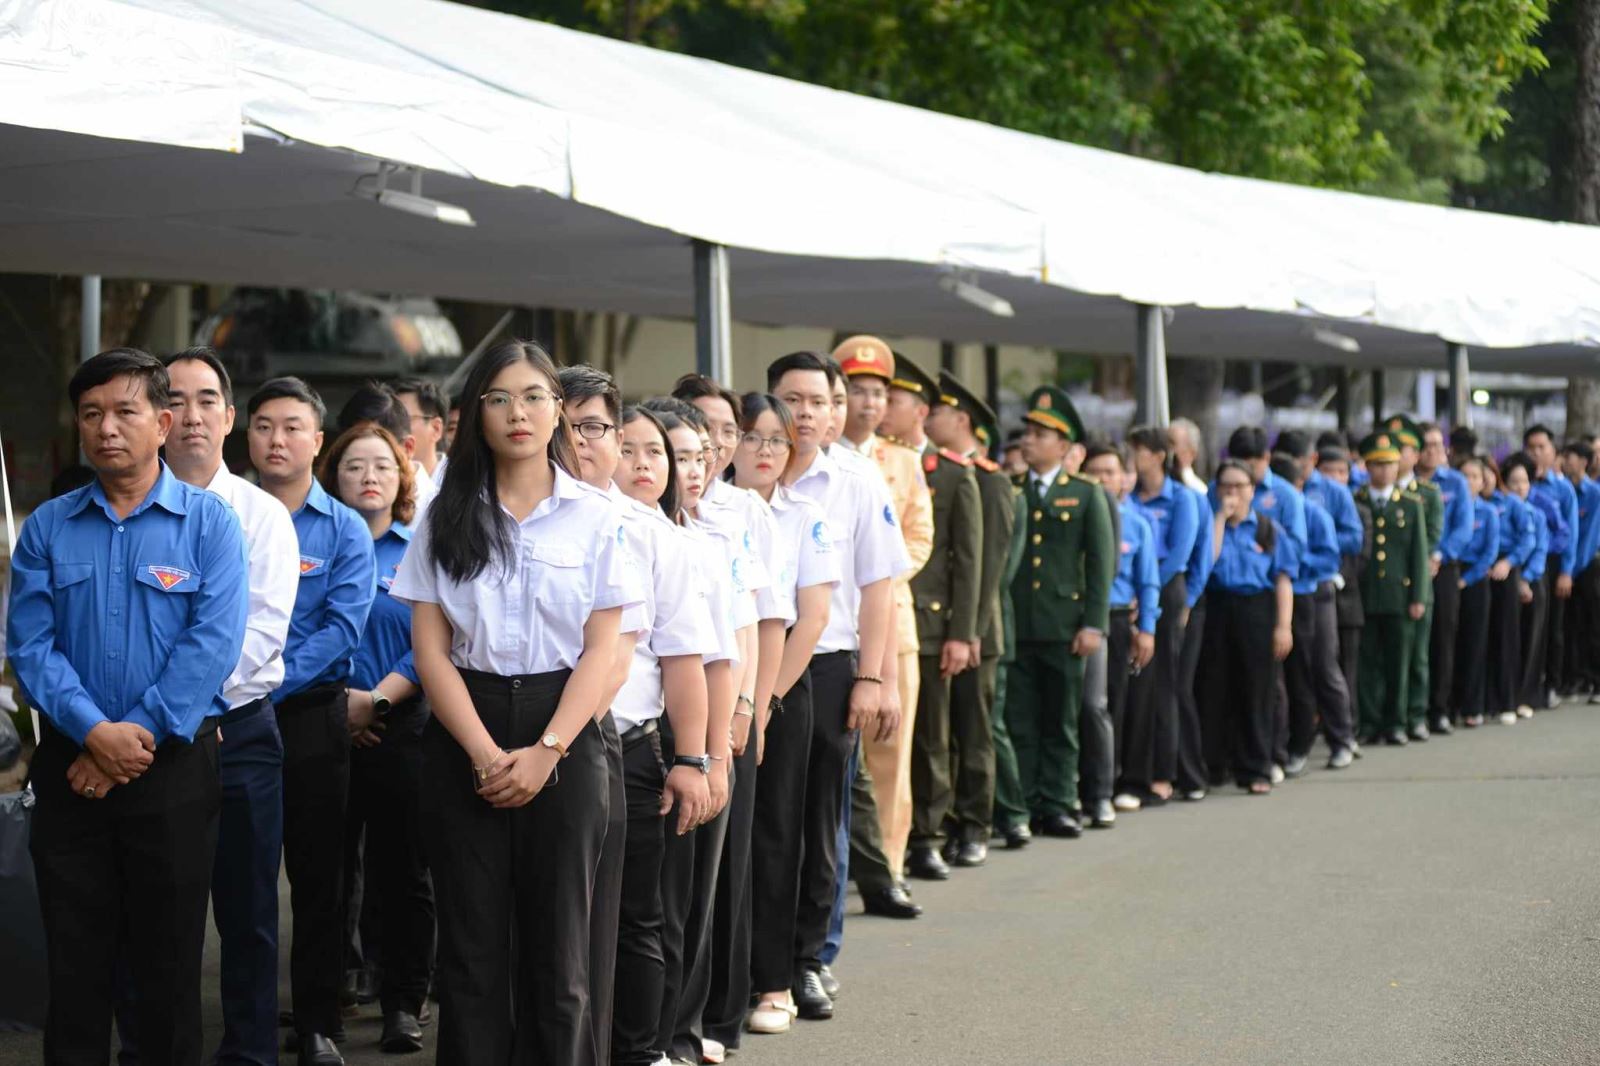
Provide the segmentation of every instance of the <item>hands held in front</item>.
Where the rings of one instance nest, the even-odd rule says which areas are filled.
[[[156,745],[152,734],[142,726],[128,722],[102,722],[92,727],[85,740],[86,753],[92,757],[102,775],[119,785],[127,784],[142,774],[153,764]]]

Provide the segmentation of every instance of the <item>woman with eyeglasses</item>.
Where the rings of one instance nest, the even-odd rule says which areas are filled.
[[[1280,526],[1253,508],[1254,480],[1248,467],[1232,458],[1220,464],[1213,484],[1218,505],[1212,531],[1214,563],[1206,589],[1206,616],[1199,682],[1199,699],[1205,742],[1205,758],[1213,785],[1220,784],[1230,770],[1237,785],[1254,796],[1271,792],[1273,713],[1277,673],[1275,663],[1284,661],[1292,647],[1292,592],[1293,547]]]
[[[422,779],[421,734],[430,714],[413,663],[410,608],[389,594],[412,537],[411,521],[416,509],[413,470],[400,444],[387,430],[368,421],[341,434],[322,461],[318,476],[324,488],[364,519],[374,539],[378,589],[355,654],[347,697],[351,749],[347,835],[364,836],[365,890],[381,923],[376,960],[370,957],[375,945],[362,945],[381,974],[379,997],[384,1023],[379,1046],[388,1053],[422,1050],[420,1018],[431,976],[434,934],[434,901],[423,848],[420,795]]]
[[[389,593],[411,603],[415,666],[434,715],[424,734],[425,822],[438,905],[441,1012],[437,1060],[454,1064],[558,1063],[588,1066],[597,1058],[589,1007],[590,902],[609,806],[607,758],[593,719],[607,689],[624,609],[643,601],[628,556],[619,503],[582,482],[555,368],[539,346],[514,340],[487,351],[471,375],[444,482]]]

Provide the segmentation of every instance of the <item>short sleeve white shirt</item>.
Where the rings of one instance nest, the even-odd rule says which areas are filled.
[[[702,657],[706,663],[721,661],[738,662],[737,630],[756,621],[753,597],[746,591],[742,595],[737,588],[737,560],[727,532],[691,519],[684,531],[689,540],[688,549],[693,559],[718,562],[722,565],[703,565],[695,571],[700,576],[717,641],[717,652]]]
[[[299,556],[298,539],[288,510],[274,496],[230,472],[223,464],[206,487],[230,505],[240,521],[248,549],[248,590],[249,608],[243,645],[235,670],[224,683],[223,696],[230,709],[269,695],[281,685],[284,675],[283,651],[299,585]]]
[[[399,600],[438,604],[453,627],[451,659],[458,667],[509,676],[574,668],[583,650],[583,628],[593,611],[638,605],[644,600],[635,568],[629,564],[621,507],[603,491],[582,483],[555,467],[552,493],[513,529],[513,558],[493,560],[478,576],[464,583],[451,580],[434,561],[429,522],[420,523],[389,594]]]
[[[770,502],[776,521],[778,539],[775,551],[776,580],[774,584],[785,598],[788,612],[786,622],[793,622],[797,617],[797,596],[800,589],[822,584],[837,585],[840,580],[839,553],[826,515],[814,501],[781,485],[774,489]]]
[[[414,500],[415,510],[411,524],[413,527],[421,525],[427,509],[438,492],[438,485],[420,462],[413,460],[414,490]]]
[[[781,619],[787,622],[793,621],[792,609],[786,614],[783,605],[784,599],[776,589],[777,582],[772,563],[777,534],[775,517],[769,504],[755,492],[718,479],[709,486],[701,501],[701,516],[714,524],[719,524],[719,513],[737,514],[742,528],[741,547],[748,558],[745,564],[748,585],[755,593],[757,615],[759,619]]]

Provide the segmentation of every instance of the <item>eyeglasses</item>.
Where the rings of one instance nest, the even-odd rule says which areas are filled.
[[[792,444],[787,437],[774,437],[766,438],[755,432],[747,432],[740,437],[740,443],[749,450],[759,452],[764,445],[769,448],[775,453],[787,452]]]
[[[1249,490],[1253,487],[1251,482],[1230,480],[1228,481],[1218,481],[1218,487],[1219,491],[1224,492],[1245,491]]]
[[[574,423],[574,429],[583,438],[593,440],[602,439],[607,433],[615,430],[616,426],[610,423],[596,420]]]
[[[514,395],[506,390],[492,389],[480,397],[487,410],[502,414],[508,414],[514,402],[530,409],[535,408],[554,398],[550,392],[540,389],[530,389],[520,395]]]

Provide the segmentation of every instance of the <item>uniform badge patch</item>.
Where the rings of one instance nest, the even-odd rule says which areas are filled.
[[[305,576],[311,574],[323,568],[327,560],[318,558],[301,556],[300,561],[300,575]]]
[[[883,509],[883,517],[886,523],[891,527],[897,525],[893,510],[892,505],[886,504]]]
[[[819,520],[813,524],[810,535],[812,541],[815,547],[824,551],[832,550],[832,543],[825,522]]]
[[[1074,497],[1065,497],[1063,498],[1058,498],[1053,501],[1053,505],[1057,507],[1073,507],[1079,505],[1081,499]]]
[[[148,565],[147,570],[157,580],[164,590],[170,590],[192,576],[191,572],[174,567],[157,565]]]

